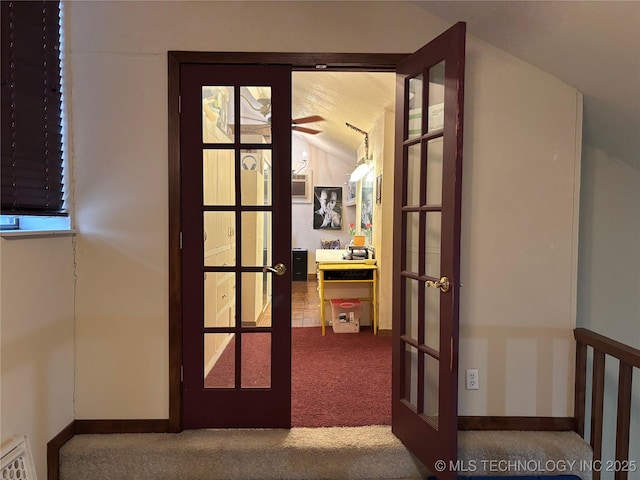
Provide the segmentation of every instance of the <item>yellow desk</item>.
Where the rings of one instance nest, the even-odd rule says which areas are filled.
[[[369,283],[371,286],[371,296],[363,298],[358,298],[358,300],[363,300],[370,301],[372,305],[372,321],[374,334],[377,334],[377,266],[373,264],[365,264],[363,263],[351,264],[344,262],[342,263],[320,263],[318,267],[319,292],[321,307],[321,317],[322,335],[325,336],[325,284],[330,283]],[[363,276],[364,271],[371,271],[370,275],[364,274]]]

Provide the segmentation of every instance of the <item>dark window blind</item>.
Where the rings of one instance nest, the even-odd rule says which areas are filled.
[[[60,1],[1,1],[1,8],[1,164],[1,210],[4,215],[64,215],[63,178],[60,44]]]

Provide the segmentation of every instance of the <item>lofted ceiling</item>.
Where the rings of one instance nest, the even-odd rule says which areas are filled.
[[[599,148],[640,169],[640,1],[615,1],[418,1],[413,4],[451,23],[466,21],[468,33],[497,47],[555,76],[584,94],[583,142]],[[363,136],[343,125],[348,122],[365,131],[371,127],[382,108],[394,106],[395,82],[393,73],[294,72],[293,81],[293,118],[318,114],[327,120],[308,126],[322,130],[312,141],[332,143],[341,150],[353,155]]]
[[[640,0],[608,0],[602,1],[423,1],[413,3],[451,23],[467,21],[467,32],[551,74],[582,92],[584,96],[583,143],[594,146],[635,167],[640,169]]]
[[[325,121],[303,125],[321,131],[321,133],[314,135],[301,134],[305,140],[315,143],[330,143],[334,148],[355,159],[357,147],[363,142],[364,135],[346,126],[349,123],[364,131],[368,131],[384,108],[394,108],[395,96],[395,74],[389,73],[336,72],[326,71],[322,72],[293,72],[292,83],[292,119],[315,115],[321,115]]]

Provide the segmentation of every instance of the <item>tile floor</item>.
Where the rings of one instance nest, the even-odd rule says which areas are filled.
[[[292,327],[321,327],[320,308],[320,303],[317,280],[311,281],[298,281],[292,282],[292,314],[291,323]],[[271,325],[271,305],[269,305],[258,321],[259,326],[267,326]],[[330,325],[331,308],[328,302],[326,306],[329,310],[327,321],[327,326]],[[370,325],[368,322],[364,325]]]
[[[318,291],[318,284],[316,280],[304,282],[300,281],[292,282],[292,327],[317,327],[321,325],[320,318],[320,303]]]
[[[300,281],[292,282],[292,327],[317,327],[321,326],[320,317],[320,303],[318,291],[318,284],[316,280],[304,282]],[[258,325],[263,326],[271,326],[271,303],[262,314],[258,321]]]

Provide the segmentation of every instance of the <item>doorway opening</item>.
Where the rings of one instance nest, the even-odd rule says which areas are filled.
[[[183,367],[183,361],[186,351],[183,344],[185,315],[184,310],[186,304],[183,299],[187,290],[182,279],[184,267],[183,242],[183,211],[181,205],[181,199],[185,192],[182,179],[182,151],[185,141],[180,134],[185,116],[185,99],[181,96],[184,90],[184,84],[180,79],[186,65],[193,65],[197,69],[202,67],[223,64],[228,66],[230,76],[249,65],[289,65],[292,71],[315,71],[319,68],[329,71],[354,72],[395,72],[397,65],[407,56],[403,54],[320,54],[278,53],[221,53],[169,52],[168,60],[169,78],[169,232],[170,321],[169,336],[170,351],[169,374],[169,422],[170,430],[176,432],[182,431],[186,426],[183,416],[187,409],[183,395],[183,371],[186,376],[187,367]],[[265,85],[269,83],[262,81],[254,85]],[[291,191],[287,203],[291,204]],[[286,242],[290,251],[290,238]],[[290,173],[286,177],[290,182]],[[231,85],[230,81],[224,85]]]
[[[389,292],[393,292],[392,339],[392,432],[429,468],[437,459],[455,460],[457,448],[457,379],[463,102],[464,98],[464,61],[466,26],[461,21],[411,55],[325,54],[261,54],[169,52],[169,157],[170,382],[169,429],[220,427],[266,427],[287,428],[291,426],[291,272],[285,267],[292,255],[292,239],[275,234],[291,231],[291,213],[285,206],[291,204],[291,73],[296,69],[326,69],[330,62],[338,70],[368,70],[391,71],[397,72],[396,133],[390,169],[394,171],[393,242]],[[202,388],[203,337],[220,332],[235,334],[234,384],[224,388]],[[273,282],[273,320],[268,327],[245,326],[242,312],[243,274],[257,274],[268,271],[281,278]],[[257,86],[271,92],[275,107],[269,127],[274,132],[270,144],[243,139],[240,100],[243,90]],[[204,315],[203,282],[209,272],[234,275],[236,314],[227,326],[208,326]],[[267,206],[248,203],[242,194],[257,190],[242,180],[241,156],[249,149],[266,149],[274,160],[272,200]],[[243,340],[266,334],[271,340],[272,385],[259,388],[244,385]],[[239,232],[231,244],[232,264],[207,264],[206,231],[203,239],[203,219],[210,211],[234,222]],[[220,162],[205,161],[213,154],[232,159],[234,198],[206,203],[200,190],[209,162],[219,168]],[[242,234],[244,218],[267,217],[272,224],[273,265],[256,264],[256,259],[244,261],[243,253],[257,251],[257,235],[246,248]],[[211,137],[205,128],[206,104],[217,99],[210,89],[226,89],[235,96],[221,125],[223,134]],[[326,203],[338,201],[327,189],[319,195]],[[427,254],[437,257],[439,275],[435,275]],[[319,267],[321,296],[326,279],[323,266]],[[437,295],[427,303],[425,288],[433,288]],[[431,322],[437,325],[438,334],[426,333]],[[258,281],[250,291],[264,293]],[[373,299],[373,325],[376,330],[375,295]],[[433,312],[426,308],[432,304],[440,308]],[[235,228],[221,230],[234,236]],[[455,478],[455,471],[442,477]],[[327,210],[320,200],[319,211]],[[437,341],[438,350],[429,344]]]
[[[325,293],[325,336],[321,332],[321,312],[316,271],[318,250],[329,249],[337,261],[350,257],[354,234],[365,236],[365,256],[378,267],[378,276],[384,268],[391,268],[390,235],[383,236],[385,220],[391,225],[391,210],[382,211],[392,203],[391,188],[387,188],[386,205],[382,198],[382,176],[385,160],[392,162],[395,101],[395,72],[340,72],[323,71],[293,71],[292,76],[292,119],[312,119],[292,131],[292,236],[294,279],[292,288],[292,426],[354,426],[391,423],[391,298],[384,294],[378,303],[379,335],[373,335],[372,304],[368,299],[370,285],[345,283],[326,286]],[[331,299],[353,299],[362,298],[357,333],[333,333]],[[336,193],[336,202],[324,215],[318,212],[322,191]],[[362,178],[350,182],[352,174],[359,164],[368,168]],[[299,273],[295,263],[299,256],[306,264]],[[392,185],[393,169],[389,167],[386,180]],[[334,217],[331,221],[321,221],[330,214]],[[378,295],[384,289],[378,285]]]

